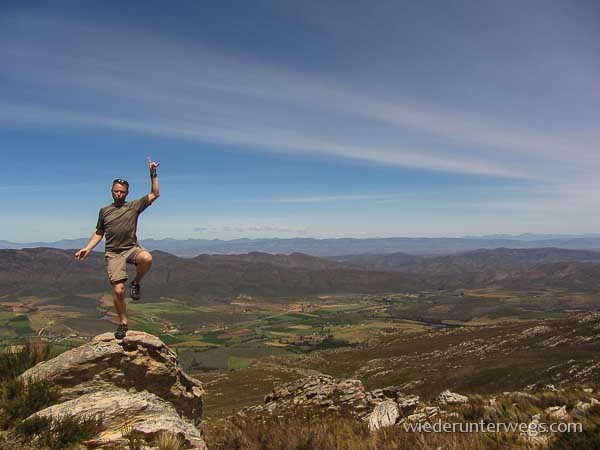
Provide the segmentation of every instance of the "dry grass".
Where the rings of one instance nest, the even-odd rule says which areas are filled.
[[[185,448],[183,440],[176,435],[172,433],[162,432],[157,437],[154,443],[158,446],[159,450],[184,450]]]
[[[354,418],[341,416],[308,416],[299,414],[285,417],[264,417],[247,420],[237,419],[228,426],[206,431],[207,446],[212,450],[400,450],[427,450],[439,448],[446,450],[465,450],[496,449],[500,450],[523,449],[523,442],[516,434],[500,433],[496,434],[460,433],[419,433],[407,432],[401,427],[394,427],[370,433],[366,424],[359,422]]]

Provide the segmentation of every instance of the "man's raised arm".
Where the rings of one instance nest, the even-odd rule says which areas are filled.
[[[160,195],[159,185],[157,173],[157,167],[161,164],[156,162],[155,162],[148,158],[148,164],[150,172],[151,182],[151,191],[148,195],[148,200],[149,198],[150,203],[154,202]]]

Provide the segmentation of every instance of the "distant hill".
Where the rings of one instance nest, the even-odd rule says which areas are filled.
[[[191,299],[214,297],[230,297],[242,294],[273,297],[339,292],[371,292],[415,289],[417,285],[412,278],[393,272],[370,272],[338,263],[301,254],[283,255],[272,255],[264,253],[254,253],[238,255],[203,255],[193,258],[182,258],[155,250],[153,267],[143,284],[144,292],[152,296],[172,296]],[[0,291],[5,295],[34,295],[77,294],[103,291],[107,289],[102,253],[94,252],[83,262],[74,261],[73,251],[47,248],[34,248],[19,250],[0,250]]]
[[[555,248],[521,249],[498,248],[491,250],[483,249],[459,254],[434,257],[419,257],[401,253],[377,255],[348,255],[331,259],[368,270],[393,270],[407,275],[412,274],[420,280],[425,280],[429,287],[446,288],[502,286],[508,288],[520,289],[536,287],[557,287],[581,289],[597,289],[600,284],[594,278],[600,274],[600,252],[581,250],[570,250]]]
[[[153,268],[143,283],[145,292],[153,297],[168,296],[190,299],[230,298],[241,294],[270,297],[283,297],[332,293],[372,293],[465,288],[502,287],[517,289],[552,287],[592,290],[600,290],[600,253],[551,249],[524,250],[506,249],[483,250],[457,255],[424,258],[407,255],[375,255],[339,258],[342,262],[323,259],[298,253],[287,255],[274,255],[256,252],[238,255],[201,255],[194,258],[183,258],[155,250]],[[95,252],[83,262],[76,262],[73,257],[74,250],[35,248],[19,250],[0,250],[0,292],[5,296],[76,294],[105,291],[107,287],[102,254]],[[365,259],[370,262],[364,267],[359,267]]]
[[[409,238],[405,237],[385,238],[368,238],[362,239],[350,238],[328,239],[300,238],[278,239],[279,238],[221,240],[191,239],[179,240],[170,238],[157,240],[153,239],[142,240],[141,244],[150,250],[158,250],[184,257],[192,257],[201,254],[237,254],[255,252],[262,252],[274,254],[289,254],[297,252],[319,257],[364,254],[385,254],[402,252],[414,255],[423,255],[430,256],[461,253],[481,249],[493,249],[501,247],[519,249],[528,249],[546,247],[581,250],[600,250],[600,236],[595,234],[589,235],[528,235],[515,236],[501,235],[477,237],[449,238]],[[0,249],[13,249],[43,247],[66,249],[81,248],[86,244],[87,238],[49,242],[17,243],[0,240]],[[102,251],[102,243],[97,249]]]
[[[504,268],[508,266],[540,264],[573,261],[600,261],[600,251],[580,250],[574,250],[554,248],[519,249],[509,248],[498,248],[494,249],[483,249],[457,254],[435,257],[424,257],[402,253],[349,255],[330,257],[326,259],[357,266],[372,270],[389,270],[413,272],[426,270],[428,271],[437,269],[441,270],[445,267],[459,267],[466,270],[480,270],[484,268]]]

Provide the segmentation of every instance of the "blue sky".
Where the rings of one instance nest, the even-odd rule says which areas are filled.
[[[599,200],[600,166],[598,115],[600,108],[600,5],[594,1],[308,1],[36,2],[3,0],[0,4],[0,133],[4,167],[0,184],[0,239],[24,242],[83,237],[93,233],[98,208],[110,202],[110,182],[117,176],[131,181],[130,200],[148,192],[147,155],[160,162],[161,199],[142,215],[138,234],[144,238],[332,237],[451,236],[503,233],[586,233],[600,230]]]

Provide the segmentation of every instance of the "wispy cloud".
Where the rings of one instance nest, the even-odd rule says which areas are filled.
[[[76,188],[83,188],[89,184],[83,183],[59,184],[48,184],[35,184],[21,185],[17,184],[11,185],[6,185],[0,186],[0,192],[13,193],[21,193],[44,192],[64,191]]]
[[[45,126],[106,128],[206,142],[223,143],[258,151],[294,153],[310,156],[338,157],[392,166],[497,177],[540,179],[561,171],[578,172],[582,160],[595,165],[600,157],[595,150],[600,138],[593,134],[582,137],[541,133],[502,123],[477,119],[460,112],[396,104],[356,93],[341,85],[202,47],[188,45],[152,36],[105,30],[95,25],[82,25],[60,20],[23,16],[8,22],[15,32],[0,42],[0,60],[8,69],[4,77],[12,83],[24,83],[32,90],[42,93],[34,103],[8,96],[0,108],[0,127]],[[65,44],[74,40],[79,44],[69,54],[63,51]],[[435,145],[428,136],[448,142],[443,146]],[[415,133],[426,137],[417,140]]]
[[[245,200],[250,202],[265,203],[316,203],[341,202],[372,201],[376,203],[390,201],[396,201],[410,196],[410,194],[351,194],[349,195],[323,195],[296,197],[271,197]]]
[[[298,234],[302,235],[306,233],[307,229],[283,227],[264,225],[242,226],[232,226],[225,225],[221,226],[205,226],[192,228],[194,232],[213,234],[216,233],[238,233],[242,234],[265,233],[271,233]]]

